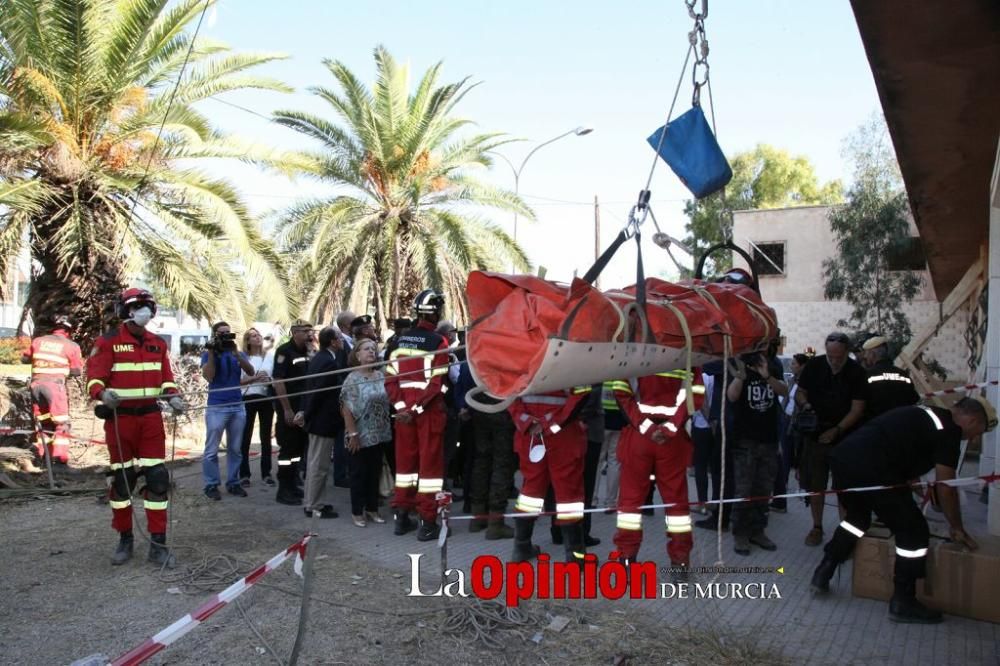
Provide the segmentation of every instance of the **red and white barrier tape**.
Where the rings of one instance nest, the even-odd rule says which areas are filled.
[[[818,497],[843,493],[864,492],[905,488],[918,488],[944,485],[955,487],[975,484],[1000,482],[1000,472],[982,476],[958,478],[944,481],[925,481],[921,482],[846,488],[821,491],[807,491],[774,495],[745,497],[715,500],[681,502],[641,505],[638,509],[650,509],[682,507],[689,507],[769,501],[775,499],[787,499],[811,497]],[[450,515],[449,521],[462,520],[508,518],[526,518],[557,515],[557,511],[542,511],[540,512],[515,512],[499,514],[484,514]],[[613,514],[618,512],[617,508],[587,508],[582,513],[592,513]]]
[[[933,397],[952,394],[962,393],[991,386],[1000,384],[1000,380],[993,380],[974,384],[969,384],[927,393],[921,394],[921,397]]]
[[[134,648],[111,662],[112,666],[133,666],[139,664],[167,647],[219,610],[231,602],[256,583],[262,577],[279,566],[294,554],[295,558],[294,569],[297,574],[302,575],[302,567],[307,545],[313,535],[308,533],[298,541],[221,592],[215,595],[207,602]]]

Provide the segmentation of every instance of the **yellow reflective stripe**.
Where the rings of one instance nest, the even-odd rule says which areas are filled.
[[[128,461],[119,463],[111,463],[110,468],[111,470],[115,470],[120,469],[132,467],[134,466],[135,462],[133,459]]]
[[[395,487],[400,488],[409,488],[416,487],[418,483],[418,474],[408,474],[396,473]]]
[[[32,369],[32,374],[37,375],[43,374],[48,375],[56,375],[69,376],[69,369],[67,368],[36,367]]]
[[[50,417],[54,423],[66,423],[70,421],[70,416],[66,415],[58,415]]]
[[[619,513],[617,518],[616,525],[618,529],[630,530],[634,531],[641,530],[642,515],[638,513]]]
[[[144,508],[147,510],[166,510],[168,507],[168,501],[154,501],[146,499],[144,502]]]
[[[130,498],[125,500],[109,500],[109,503],[112,509],[126,509],[131,506],[131,502]]]
[[[44,360],[59,363],[68,364],[68,358],[62,355],[43,351],[32,352],[32,360]]]
[[[93,379],[88,382],[86,387],[88,391],[92,386],[96,385],[105,386],[105,382],[99,379]]]
[[[426,389],[430,382],[412,381],[404,381],[399,384],[400,388],[413,388]]]
[[[703,395],[707,392],[704,385],[692,385],[692,393],[698,395]]]
[[[572,502],[570,503],[557,503],[556,505],[557,519],[569,520],[574,519],[580,519],[584,517],[584,502]]]
[[[156,371],[161,370],[162,364],[158,362],[124,362],[114,363],[111,368],[111,372],[151,371]]]
[[[176,383],[172,382],[163,382],[165,383],[161,384],[161,389],[176,388],[174,389],[178,388]]]
[[[591,386],[579,386],[573,388],[573,395],[577,395],[589,393],[593,390]]]
[[[628,392],[632,394],[632,389],[629,383],[623,380],[616,380],[612,381],[606,382],[603,385],[611,390],[619,390]]]
[[[142,467],[151,467],[160,464],[164,463],[164,458],[138,458],[138,465]]]
[[[155,397],[161,395],[161,388],[158,387],[154,388],[145,388],[127,389],[115,388],[114,390],[121,398],[146,397]]]
[[[438,366],[433,366],[430,372],[430,377],[447,374],[448,370],[448,365],[440,365]]]
[[[544,506],[544,498],[538,498],[520,494],[519,495],[514,508],[518,511],[527,512],[541,512]]]
[[[46,420],[51,418],[51,413],[41,413],[43,414],[39,414],[37,418],[40,420]]]
[[[418,486],[418,492],[423,493],[438,492],[442,490],[443,486],[443,479],[437,478],[439,479],[419,479]]]
[[[688,372],[684,370],[676,370],[672,371],[657,373],[656,372],[656,376],[660,377],[682,379],[689,379],[693,377],[693,374]]]

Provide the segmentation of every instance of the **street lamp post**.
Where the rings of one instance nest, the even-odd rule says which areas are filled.
[[[504,160],[512,170],[514,176],[515,190],[515,194],[519,195],[519,188],[520,176],[528,161],[534,154],[544,147],[570,135],[583,136],[592,132],[594,128],[585,126],[579,126],[543,142],[539,144],[528,153],[519,166],[515,168],[512,162],[506,157],[499,153],[494,153]],[[516,244],[517,239],[518,215],[515,211],[514,218],[513,239]]]

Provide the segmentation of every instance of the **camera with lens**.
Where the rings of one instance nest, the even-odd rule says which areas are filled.
[[[231,332],[225,332],[223,333],[218,333],[205,343],[205,349],[217,352],[231,351],[236,349],[236,334]]]

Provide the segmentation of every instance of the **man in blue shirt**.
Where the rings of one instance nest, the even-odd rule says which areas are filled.
[[[246,497],[247,493],[240,484],[239,469],[242,460],[241,443],[246,417],[240,391],[241,370],[251,375],[255,372],[245,354],[237,351],[235,336],[226,322],[220,321],[212,326],[212,337],[206,345],[201,357],[202,375],[208,382],[210,392],[207,399],[206,420],[206,440],[203,459],[204,494],[211,500],[221,500],[218,450],[224,430],[227,438],[227,491],[233,495]]]

